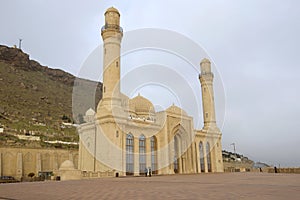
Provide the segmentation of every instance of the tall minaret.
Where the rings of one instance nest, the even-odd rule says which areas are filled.
[[[202,60],[200,64],[201,68],[201,73],[199,76],[200,81],[202,90],[202,100],[203,108],[204,130],[213,129],[217,129],[215,113],[214,95],[213,84],[213,80],[214,76],[211,70],[211,62],[206,58]]]
[[[103,45],[103,53],[104,51],[103,60],[103,91],[102,104],[106,106],[112,106],[120,104],[120,54],[121,42],[123,35],[123,31],[120,25],[120,14],[118,10],[112,7],[105,12],[105,25],[102,27],[101,32],[104,44]]]

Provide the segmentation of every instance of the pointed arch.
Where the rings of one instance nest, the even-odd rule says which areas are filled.
[[[208,172],[212,172],[211,161],[211,151],[209,142],[207,142],[206,145],[206,150],[207,162]]]
[[[171,134],[172,132],[174,136],[178,134],[186,136],[189,135],[186,133],[188,133],[184,127],[179,123],[172,129]]]
[[[33,156],[30,152],[27,152],[24,157],[23,164],[23,173],[26,177],[29,173],[33,172],[33,173],[35,172],[35,168]]]
[[[7,152],[4,154],[3,163],[2,167],[3,167],[2,171],[3,175],[8,176],[14,176],[15,174],[16,167],[17,163],[16,164],[16,159],[14,159],[14,155],[9,152]]]
[[[126,174],[129,175],[133,175],[134,171],[134,138],[132,134],[130,133],[126,135]]]
[[[139,168],[140,174],[143,174],[146,167],[146,139],[144,135],[142,134],[139,138]]]
[[[157,174],[157,138],[154,136],[152,136],[150,140],[151,148],[151,167],[153,174]]]
[[[174,165],[174,173],[179,173],[180,169],[178,168],[180,167],[179,164],[179,160],[181,155],[180,154],[180,137],[177,133],[174,137],[174,162],[173,161]]]
[[[31,153],[29,152],[27,152],[24,157],[24,162],[32,162],[33,161],[33,157]]]
[[[204,156],[204,149],[202,141],[200,141],[199,145],[199,149],[200,163],[201,172],[205,172]]]

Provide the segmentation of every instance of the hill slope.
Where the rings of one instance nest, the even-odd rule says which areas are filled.
[[[78,122],[78,115],[73,121],[72,112],[72,92],[75,79],[86,83],[90,83],[91,87],[96,84],[96,88],[95,103],[100,102],[102,84],[82,79],[76,79],[76,77],[59,69],[52,69],[41,65],[37,62],[29,59],[29,55],[23,53],[20,49],[7,47],[0,45],[0,122],[5,128],[6,132],[13,134],[33,133],[40,136],[43,139],[58,139],[72,141],[78,140],[75,128],[62,128],[62,122]],[[83,106],[80,111],[82,115],[88,108]],[[2,136],[0,139],[2,143],[8,139]]]

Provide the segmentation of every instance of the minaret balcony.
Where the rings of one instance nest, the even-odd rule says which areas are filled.
[[[104,25],[101,29],[101,32],[108,31],[118,31],[122,33],[123,33],[123,28],[118,25],[112,24],[108,24]]]

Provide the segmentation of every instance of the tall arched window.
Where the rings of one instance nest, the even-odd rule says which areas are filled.
[[[145,170],[146,166],[146,139],[144,135],[141,135],[139,139],[139,166],[140,174],[143,174]]]
[[[179,173],[179,145],[178,136],[175,136],[174,139],[174,171],[175,173]]]
[[[206,148],[207,162],[208,172],[211,172],[212,171],[211,164],[211,152],[210,145],[207,141]]]
[[[151,139],[150,144],[151,142],[151,167],[153,174],[157,174],[157,141],[155,136],[152,136]]]
[[[200,160],[200,164],[201,172],[205,172],[204,157],[204,153],[203,144],[201,141],[199,144],[199,150]]]
[[[134,138],[132,134],[127,134],[126,139],[126,174],[128,175],[132,175],[134,172]]]

